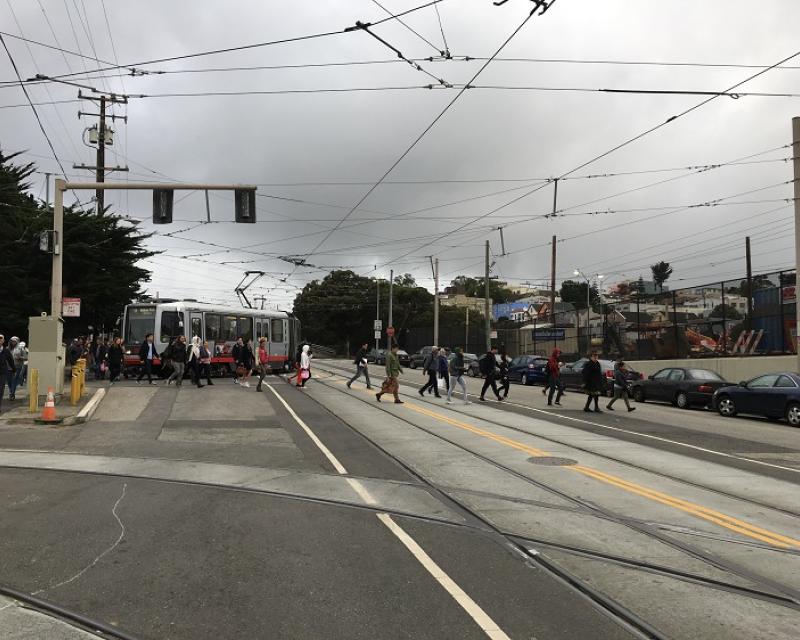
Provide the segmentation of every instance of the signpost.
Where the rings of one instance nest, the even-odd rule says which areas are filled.
[[[374,331],[379,332],[383,331],[382,330],[382,320],[378,319],[377,318],[374,322]]]
[[[80,310],[81,298],[66,298],[66,297],[62,299],[62,317],[80,317]]]
[[[375,340],[379,340],[381,336],[381,332],[379,331],[375,331],[374,334],[374,338]]]

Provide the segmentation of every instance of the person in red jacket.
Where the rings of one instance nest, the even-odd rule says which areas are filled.
[[[259,340],[258,353],[258,362],[259,380],[255,391],[262,392],[262,383],[269,369],[268,364],[269,358],[267,338],[262,336]]]
[[[547,387],[549,389],[547,406],[553,406],[553,397],[557,390],[555,404],[560,406],[560,401],[563,394],[563,386],[560,380],[560,361],[561,351],[557,348],[553,350],[546,367],[547,373]]]

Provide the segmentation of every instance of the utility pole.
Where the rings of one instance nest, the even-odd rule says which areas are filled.
[[[552,235],[551,265],[551,280],[550,284],[551,288],[550,296],[551,318],[551,328],[555,328],[555,320],[556,318],[555,305],[556,265],[556,241],[557,243],[556,235]]]
[[[379,319],[380,319],[379,308],[379,283],[380,279],[376,277],[376,326]],[[376,353],[379,348],[380,341],[380,337],[375,337],[375,343]]]
[[[469,307],[466,307],[465,333],[465,340],[464,351],[467,352],[469,351]]]
[[[798,286],[800,283],[800,262],[800,117],[792,118],[793,138],[792,154],[794,171],[793,175],[794,181],[795,246],[796,259],[795,280],[795,298],[797,301]],[[797,348],[798,342],[798,330],[800,327],[800,302],[797,302],[796,309],[795,348],[798,358],[797,371],[800,371],[800,349]]]
[[[390,270],[389,295],[388,326],[393,328],[393,270]],[[387,349],[391,349],[391,344],[394,337],[387,334]]]
[[[50,204],[50,177],[54,174],[49,173],[45,173],[46,181],[46,210],[49,210]]]
[[[72,168],[91,170],[95,171],[96,183],[104,183],[106,171],[129,171],[128,167],[113,167],[107,168],[105,162],[105,146],[113,144],[113,130],[106,126],[106,117],[113,120],[122,119],[127,125],[127,116],[120,116],[113,114],[106,114],[107,104],[127,104],[127,97],[120,97],[114,94],[97,97],[84,95],[79,91],[78,98],[88,100],[99,101],[99,114],[87,113],[79,111],[77,115],[95,116],[99,118],[99,128],[97,132],[97,140],[96,163],[94,167],[76,163]],[[103,215],[104,207],[104,189],[96,189],[97,215]],[[93,136],[90,135],[90,143]]]
[[[747,297],[746,322],[745,326],[748,331],[752,330],[752,318],[753,300],[752,279],[751,256],[751,248],[750,237],[746,236],[746,269],[747,291]]]
[[[434,304],[434,327],[433,344],[439,346],[439,276],[438,257],[434,261],[434,281],[435,285]]]
[[[486,350],[487,352],[491,350],[491,314],[489,294],[490,292],[489,280],[490,270],[490,244],[488,239],[485,244],[485,327],[485,338]]]

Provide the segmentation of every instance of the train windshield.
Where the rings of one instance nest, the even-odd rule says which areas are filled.
[[[124,339],[125,345],[141,344],[144,340],[146,335],[154,332],[155,324],[155,306],[148,305],[146,306],[129,306],[127,310]]]

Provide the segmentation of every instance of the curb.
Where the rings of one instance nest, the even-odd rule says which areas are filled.
[[[73,417],[64,419],[64,424],[81,424],[86,422],[91,418],[105,396],[106,392],[106,388],[100,388],[95,391],[93,396],[81,410],[78,414]]]

